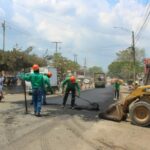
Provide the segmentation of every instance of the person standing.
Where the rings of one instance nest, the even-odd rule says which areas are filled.
[[[114,96],[115,94],[114,100],[118,100],[120,95],[120,83],[118,79],[117,79],[114,84],[114,92],[115,90]]]
[[[75,102],[76,90],[78,93],[78,97],[80,94],[80,88],[76,80],[75,76],[71,76],[70,78],[67,78],[63,81],[62,86],[62,92],[64,95],[62,107],[63,109],[65,107],[69,93],[71,92],[72,96],[71,101],[71,108],[74,109]],[[65,94],[64,93],[64,88],[66,85]]]
[[[31,82],[32,90],[32,99],[34,107],[34,112],[35,116],[41,117],[39,116],[41,116],[40,112],[41,114],[41,109],[42,97],[42,93],[44,86],[44,82],[43,75],[39,73],[39,66],[38,64],[34,64],[32,67],[33,71],[33,73],[27,74],[20,74],[19,77],[24,80],[30,81]]]
[[[47,104],[46,100],[46,96],[47,92],[48,91],[52,92],[50,93],[53,94],[53,92],[50,82],[50,77],[53,75],[51,74],[53,73],[49,72],[43,76],[44,80],[44,84],[45,84],[43,91],[42,98],[42,104],[45,105]]]

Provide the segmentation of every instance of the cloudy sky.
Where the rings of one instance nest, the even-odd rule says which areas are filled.
[[[62,42],[59,46],[58,51],[62,53],[63,56],[68,58],[74,60],[74,54],[76,54],[78,63],[82,65],[84,64],[85,56],[86,58],[86,62],[88,67],[96,65],[96,66],[100,66],[106,71],[108,66],[116,57],[116,52],[131,46],[131,31],[135,31],[135,36],[136,46],[140,48],[144,48],[146,51],[146,57],[150,57],[150,46],[149,42],[150,38],[150,19],[147,21],[142,31],[138,34],[137,34],[140,28],[143,24],[146,17],[150,11],[149,0],[0,0],[0,25],[5,19],[6,23],[6,49],[12,49],[16,43],[23,49],[25,49],[30,46],[34,46],[34,50],[37,54],[43,56],[47,48],[49,54],[53,54],[55,51],[55,45],[52,41],[57,41]],[[0,41],[2,41],[2,26],[0,29]],[[2,48],[2,42],[0,42],[0,48]]]

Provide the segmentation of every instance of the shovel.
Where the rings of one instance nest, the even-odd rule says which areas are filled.
[[[90,102],[89,100],[79,96],[75,96],[77,97],[84,101],[88,102],[92,108],[90,109],[95,110],[99,110],[99,104],[94,102]]]

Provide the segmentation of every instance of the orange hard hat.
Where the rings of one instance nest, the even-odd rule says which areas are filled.
[[[74,83],[75,83],[76,79],[75,76],[71,76],[70,79],[71,82]]]
[[[49,78],[53,75],[52,74],[51,72],[48,72],[47,75]]]
[[[34,64],[32,67],[33,70],[35,71],[39,70],[39,65],[38,64]]]

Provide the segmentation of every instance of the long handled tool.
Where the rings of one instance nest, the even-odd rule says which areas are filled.
[[[95,110],[99,110],[99,104],[94,102],[90,102],[88,99],[78,96],[77,97],[84,101],[88,102],[91,106],[92,108],[90,109]]]
[[[24,80],[23,82],[23,86],[24,92],[25,102],[24,100],[25,104],[25,113],[28,114],[28,108],[27,104],[26,91],[26,84]],[[25,72],[25,67],[24,69],[24,74]]]

